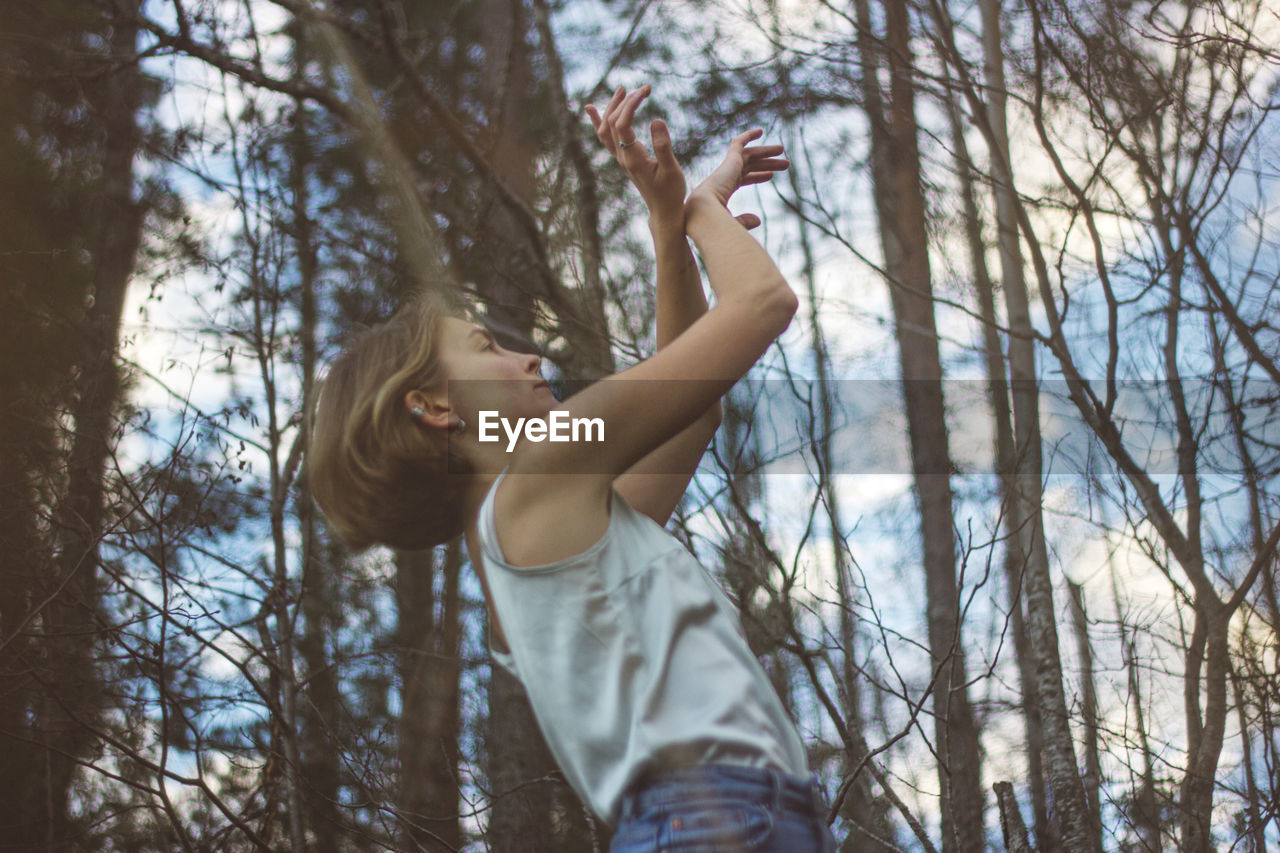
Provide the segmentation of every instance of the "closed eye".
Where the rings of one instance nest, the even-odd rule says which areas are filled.
[[[496,350],[496,341],[488,331],[478,327],[473,327],[470,332],[470,335],[475,338],[479,338],[482,342],[481,351],[490,350]]]

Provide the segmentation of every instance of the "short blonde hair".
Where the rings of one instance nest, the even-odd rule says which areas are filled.
[[[401,308],[388,322],[359,331],[344,347],[319,387],[311,417],[306,469],[309,488],[333,529],[349,547],[358,551],[379,543],[402,549],[424,549],[448,541],[463,531],[459,505],[469,469],[464,457],[449,449],[449,437],[443,430],[427,428],[410,414],[404,399],[409,390],[437,388],[445,378],[439,358],[439,338],[443,317],[460,314],[456,305],[438,292],[424,290]]]

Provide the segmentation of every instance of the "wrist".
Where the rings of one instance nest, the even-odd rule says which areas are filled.
[[[686,216],[691,208],[702,208],[727,210],[726,204],[714,191],[700,187],[694,190],[685,201]]]
[[[663,247],[686,241],[687,237],[683,215],[675,217],[670,217],[659,220],[651,217],[649,221],[649,228],[655,248],[661,251]]]
[[[656,234],[677,231],[682,231],[684,218],[684,202],[682,200],[673,204],[650,206],[649,211],[648,223],[651,231]]]
[[[695,192],[685,201],[684,212],[684,226],[687,233],[692,224],[700,220],[716,217],[718,215],[728,215],[728,210],[713,193],[705,192]]]

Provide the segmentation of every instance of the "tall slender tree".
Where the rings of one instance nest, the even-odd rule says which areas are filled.
[[[871,178],[895,326],[923,548],[929,641],[933,667],[932,683],[944,850],[982,850],[984,843],[979,731],[967,694],[952,511],[953,498],[939,350],[932,297],[930,255],[915,114],[915,86],[910,43],[911,25],[907,3],[887,0],[882,7],[885,23],[883,46],[875,39],[869,2],[858,0],[856,5],[859,27],[858,46],[862,64],[862,104],[871,129]],[[887,99],[879,81],[882,70],[889,76]]]
[[[314,835],[316,853],[335,853],[340,847],[343,823],[340,812],[341,700],[336,662],[331,659],[329,635],[334,622],[335,588],[331,549],[324,549],[315,505],[303,471],[299,476],[294,497],[300,542],[298,550],[302,623],[297,643],[305,671],[301,720],[303,728],[302,761],[307,784],[304,790],[308,823]],[[318,359],[316,339],[319,322],[317,307],[318,251],[311,207],[313,160],[309,106],[295,97],[288,141],[290,216],[297,270],[296,298],[302,418],[306,419],[314,404]],[[310,56],[300,30],[300,22],[294,22],[292,63],[295,81],[304,80]],[[309,431],[303,429],[296,438],[298,454],[306,455]]]
[[[396,581],[402,702],[398,731],[399,775],[398,809],[406,848],[433,851],[454,851],[463,845],[461,782],[460,678],[462,669],[460,578],[463,562],[462,540],[456,540],[443,549],[443,566],[433,566],[433,552],[406,552],[398,554]],[[437,575],[444,579],[442,600],[438,602],[433,585]]]
[[[3,81],[5,204],[11,208],[0,259],[6,300],[2,384],[11,403],[0,418],[6,488],[3,508],[4,576],[12,591],[0,608],[0,737],[8,741],[1,750],[0,833],[17,844],[68,850],[73,834],[77,767],[98,749],[94,734],[104,710],[98,655],[103,637],[99,610],[100,546],[107,520],[105,469],[114,445],[120,383],[117,355],[121,313],[138,246],[145,206],[136,199],[134,160],[140,145],[139,114],[151,90],[137,66],[137,2],[107,6],[67,1],[11,9],[0,46],[0,71]]]
[[[1057,838],[1051,827],[1043,768],[1043,736],[1036,694],[1033,659],[1026,627],[1023,590],[1024,553],[1017,544],[1026,524],[1013,480],[1016,467],[1009,385],[1002,332],[1004,325],[997,313],[995,284],[986,260],[986,245],[979,210],[974,164],[969,154],[961,108],[955,97],[947,96],[943,105],[948,119],[959,182],[965,237],[981,327],[982,345],[995,442],[994,454],[1000,485],[1000,509],[1005,545],[1002,559],[1009,624],[1022,699],[1020,705],[1026,737],[1027,781],[1030,790],[1036,839],[1041,853],[1050,853],[1057,848]],[[950,83],[950,74],[944,64],[943,75]]]

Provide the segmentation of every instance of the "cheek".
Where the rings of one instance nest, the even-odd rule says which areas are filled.
[[[492,377],[492,369],[486,370],[486,365],[482,359],[471,353],[463,353],[441,360],[445,375],[451,384],[451,391],[462,396],[474,396],[475,386],[482,385],[482,380]]]
[[[491,371],[487,373],[473,373],[469,376],[454,379],[450,389],[450,401],[452,406],[474,413],[485,410],[505,412],[511,405],[511,383],[504,381],[504,377],[496,376]]]
[[[444,370],[446,395],[449,405],[455,409],[463,411],[474,411],[478,408],[484,408],[485,401],[481,399],[484,383],[480,380],[475,371],[476,365],[466,358],[455,357],[450,359],[441,359]]]

